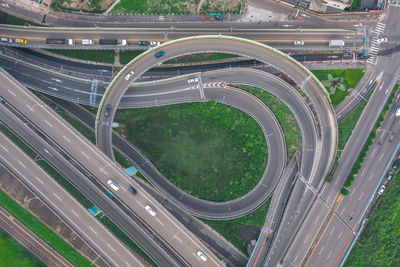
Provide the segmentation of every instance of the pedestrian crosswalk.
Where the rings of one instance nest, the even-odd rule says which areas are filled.
[[[378,57],[378,54],[380,46],[381,43],[378,40],[379,37],[385,32],[386,24],[382,23],[383,22],[378,22],[375,28],[372,40],[371,39],[370,45],[368,49],[368,55],[370,55],[371,56],[367,59],[367,63],[373,64],[375,65],[377,61]]]

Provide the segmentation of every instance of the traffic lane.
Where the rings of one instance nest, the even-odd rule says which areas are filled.
[[[62,155],[35,133],[23,122],[7,109],[4,109],[0,114],[1,121],[5,124],[28,144],[49,163],[53,166],[89,199],[113,220],[114,223],[118,226],[157,263],[167,263],[171,266],[176,265],[176,260],[171,258],[157,243],[153,241],[153,238],[148,236],[138,224],[137,220],[133,220],[131,216],[127,214],[109,198],[85,176]],[[107,244],[114,245],[111,247],[116,248],[113,243],[110,243],[105,232],[107,242],[104,246]],[[95,232],[102,233],[101,229]],[[97,222],[100,226],[104,228],[104,226]],[[89,213],[85,216],[91,216]],[[72,204],[67,207],[71,208]],[[97,244],[102,245],[102,243],[96,243]]]
[[[0,227],[22,245],[48,266],[56,265],[59,266],[74,266],[70,263],[46,243],[38,237],[24,225],[10,214],[10,213],[0,206]]]
[[[137,45],[137,41],[143,40],[154,41],[165,41],[165,30],[153,31],[142,31],[128,28],[124,29],[114,29],[111,31],[93,29],[89,28],[84,30],[70,28],[66,32],[53,30],[52,28],[12,28],[0,25],[1,32],[0,36],[14,38],[23,38],[28,40],[28,44],[36,45],[46,43],[46,38],[65,39],[73,39],[77,42],[73,46],[85,48],[90,47],[90,45],[82,45],[80,41],[83,39],[91,39],[95,40],[97,45],[99,39],[125,39],[130,42],[130,46],[143,49],[144,46]],[[233,32],[229,31],[223,32],[223,35],[240,37],[265,43],[288,44],[293,45],[294,40],[303,40],[306,45],[308,41],[314,44],[322,44],[327,47],[330,40],[334,39],[345,40],[349,40],[353,43],[361,43],[363,35],[346,30],[339,30],[336,32],[304,32],[294,31],[289,34],[286,32],[264,31],[242,32]],[[218,34],[222,31],[217,31],[204,29],[195,31],[192,28],[187,31],[177,28],[175,31],[166,33],[169,41],[197,35]],[[106,47],[104,44],[102,47]]]
[[[106,260],[112,264],[123,266],[131,266],[126,262],[133,262],[141,266],[142,263],[135,258],[122,244],[109,234],[109,232],[75,200],[65,191],[49,176],[43,171],[29,158],[21,151],[9,140],[1,133],[0,138],[2,146],[0,157],[2,164],[6,166],[38,196],[70,226],[93,245],[98,244],[97,248]],[[100,236],[98,233],[102,233]]]
[[[220,264],[213,254],[205,247],[174,218],[144,191],[136,196],[141,199],[144,205],[150,204],[158,210],[157,220],[153,220],[152,216],[142,207],[138,207],[138,200],[133,201],[131,197],[131,193],[127,192],[129,177],[117,166],[99,151],[82,136],[75,131],[71,126],[66,124],[57,116],[55,112],[44,107],[45,105],[37,99],[33,98],[30,92],[25,89],[20,88],[16,83],[2,73],[9,86],[7,90],[2,89],[2,95],[6,94],[7,100],[16,106],[32,121],[42,129],[47,129],[46,132],[57,144],[64,148],[67,153],[73,156],[75,160],[79,162],[87,168],[96,177],[105,185],[111,177],[118,182],[122,181],[125,182],[118,194],[119,198],[137,213],[151,227],[181,254],[184,254],[185,259],[192,263],[201,264],[200,259],[196,253],[200,250],[204,252],[208,257],[207,263],[216,265]],[[25,105],[18,103],[22,99],[16,95],[21,94],[24,101]],[[73,142],[76,146],[70,146]],[[137,187],[136,181],[133,185]],[[179,234],[180,238],[175,237]]]

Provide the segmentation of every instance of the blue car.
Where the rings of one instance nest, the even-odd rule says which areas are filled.
[[[164,51],[160,51],[155,54],[155,58],[163,57],[162,56],[166,53]]]

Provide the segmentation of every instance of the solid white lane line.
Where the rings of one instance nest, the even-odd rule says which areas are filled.
[[[41,179],[36,176],[34,176],[41,184],[45,184],[44,183]]]
[[[7,153],[9,151],[2,145],[0,145]]]
[[[73,210],[70,211],[75,214],[75,216],[79,217],[79,215]]]
[[[339,240],[341,236],[342,236],[343,232],[343,231],[343,229],[338,237]]]
[[[80,152],[88,159],[90,159],[90,157],[82,151]]]
[[[61,199],[57,194],[53,192],[53,195],[58,199],[61,201]]]
[[[65,136],[62,137],[70,143],[72,142]]]
[[[26,167],[21,161],[17,160],[20,165],[24,168],[26,168]]]
[[[45,119],[44,121],[47,123],[45,124],[47,124],[51,127],[53,127],[53,125]]]
[[[164,223],[163,224],[159,218],[156,218],[156,219],[163,227]]]
[[[89,226],[89,229],[97,235],[97,232]]]

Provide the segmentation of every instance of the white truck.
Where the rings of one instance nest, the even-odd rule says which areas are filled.
[[[329,43],[329,47],[341,47],[345,45],[345,44],[344,40],[330,40]]]

